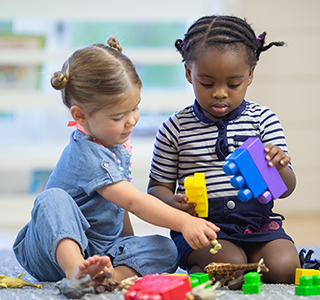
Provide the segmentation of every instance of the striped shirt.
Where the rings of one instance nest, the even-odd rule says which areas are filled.
[[[178,182],[177,192],[185,192],[183,184],[185,177],[192,176],[196,172],[203,172],[205,176],[208,196],[208,200],[221,197],[236,196],[238,191],[233,188],[230,183],[230,177],[225,175],[222,168],[225,162],[225,158],[244,142],[249,137],[260,137],[264,145],[270,143],[278,146],[288,155],[284,133],[278,117],[268,108],[251,101],[243,100],[240,106],[235,110],[227,118],[220,120],[212,120],[203,115],[200,111],[197,101],[193,104],[176,112],[163,123],[159,129],[156,137],[150,174],[150,178],[160,182],[167,183]]]

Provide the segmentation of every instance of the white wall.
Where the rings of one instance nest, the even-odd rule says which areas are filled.
[[[210,0],[187,1],[183,0],[144,1],[140,0],[130,1],[107,1],[103,0],[79,1],[71,0],[50,2],[37,0],[27,1],[12,0],[8,1],[1,0],[0,20],[9,20],[14,17],[41,18],[96,20],[125,20],[133,22],[139,20],[186,20],[190,23],[199,17],[207,14],[222,13],[234,14],[248,19],[258,33],[267,30],[267,41],[282,40],[286,41],[287,46],[283,48],[273,48],[266,52],[261,54],[261,58],[256,69],[254,82],[250,87],[246,98],[268,106],[275,111],[281,120],[285,130],[294,168],[298,179],[297,189],[291,197],[284,201],[277,201],[277,209],[284,213],[320,215],[320,202],[317,196],[317,186],[320,182],[319,168],[320,160],[317,152],[319,148],[320,119],[319,115],[320,105],[318,90],[320,79],[320,61],[318,57],[320,42],[320,1],[316,0],[303,1],[299,0],[222,0],[218,1]],[[154,105],[161,102],[167,104],[171,110],[182,107],[193,100],[185,99],[185,95],[175,98],[175,101],[155,101],[158,95],[146,95],[149,104]],[[0,98],[0,102],[6,101]]]

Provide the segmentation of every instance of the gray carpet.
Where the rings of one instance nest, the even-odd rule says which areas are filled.
[[[271,300],[286,299],[320,299],[320,296],[311,296],[307,297],[299,296],[295,296],[295,285],[273,284],[264,284],[262,293],[257,295],[244,295],[242,291],[232,291],[226,288],[220,289],[217,291],[225,290],[226,294],[217,298],[222,300],[241,299],[267,299]],[[54,285],[54,283],[46,282],[40,282],[44,287],[41,289],[30,287],[25,287],[21,289],[0,289],[0,300],[37,300],[41,299],[46,300],[62,300],[67,298],[62,295],[60,295],[58,290]],[[38,283],[35,279],[22,269],[16,260],[11,250],[0,250],[0,274],[4,274],[8,276],[16,276],[23,272],[25,273],[24,279],[29,282]],[[113,293],[95,294],[87,294],[80,299],[87,300],[91,299],[94,300],[123,300],[124,298],[121,292],[111,292]],[[315,249],[314,258],[320,259],[320,248],[310,247],[304,247],[307,249]]]

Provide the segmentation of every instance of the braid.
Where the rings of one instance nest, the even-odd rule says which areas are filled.
[[[259,59],[261,52],[265,51],[274,46],[283,46],[285,42],[273,42],[264,46],[266,33],[263,33],[257,38],[252,28],[246,21],[236,17],[230,16],[207,16],[201,18],[192,24],[185,35],[184,40],[178,39],[175,44],[175,46],[182,56],[183,61],[191,61],[195,59],[196,51],[200,45],[203,46],[216,46],[222,49],[228,49],[228,47],[237,47],[239,43],[245,45],[248,55],[248,61],[250,65],[255,65]]]

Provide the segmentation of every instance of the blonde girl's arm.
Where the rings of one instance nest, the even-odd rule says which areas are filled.
[[[209,241],[208,238],[213,240],[217,238],[216,233],[220,229],[212,223],[203,219],[194,217],[184,212],[171,207],[160,200],[150,195],[141,192],[130,183],[122,180],[121,182],[110,184],[97,190],[98,193],[106,199],[132,213],[145,221],[157,226],[159,226],[177,231],[182,233],[186,240],[193,249],[198,249],[209,245]]]

